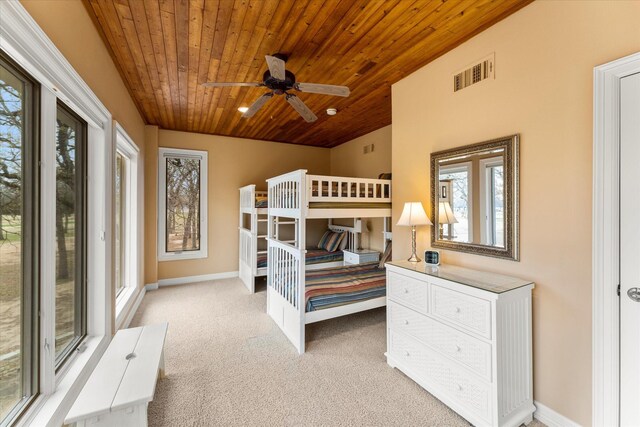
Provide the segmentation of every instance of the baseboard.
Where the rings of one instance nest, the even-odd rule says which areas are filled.
[[[555,411],[547,406],[536,401],[534,403],[536,410],[534,413],[534,418],[545,424],[549,427],[579,427],[581,425]]]
[[[239,273],[238,271],[230,271],[232,272],[227,272],[211,274],[184,277],[167,279],[159,279],[157,285],[159,287],[179,285],[200,282],[215,280],[225,279],[238,277]]]
[[[120,328],[128,328],[144,297],[146,293],[146,286],[140,290],[128,312]]]
[[[154,283],[146,284],[145,286],[145,290],[148,291],[157,290],[158,288],[158,283],[156,282]]]

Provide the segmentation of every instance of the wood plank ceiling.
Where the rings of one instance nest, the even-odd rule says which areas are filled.
[[[528,0],[83,0],[101,33],[139,110],[147,123],[167,129],[330,147],[338,145],[391,123],[391,85],[488,27],[528,4]],[[207,81],[228,82],[260,82],[266,67],[264,56],[278,52],[290,55],[286,67],[302,82],[346,85],[352,90],[349,98],[297,93],[319,118],[315,123],[306,123],[282,97],[275,97],[251,119],[243,119],[236,108],[249,105],[267,90],[245,87],[223,88],[206,88],[200,84]],[[329,107],[338,108],[338,114],[330,117],[324,111]]]

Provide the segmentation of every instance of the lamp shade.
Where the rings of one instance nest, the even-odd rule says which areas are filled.
[[[452,210],[451,206],[449,202],[439,202],[438,215],[438,220],[439,224],[453,224],[458,222]]]
[[[406,202],[402,213],[397,225],[406,226],[428,225],[432,225],[432,223],[427,216],[421,202]]]

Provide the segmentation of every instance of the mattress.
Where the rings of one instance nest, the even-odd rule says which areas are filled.
[[[329,252],[325,250],[313,248],[314,249],[308,249],[306,255],[306,265],[341,261],[343,260],[343,252],[339,250],[334,252]],[[267,254],[265,253],[263,254],[258,254],[257,259],[257,268],[262,268],[267,267]]]
[[[386,273],[384,268],[378,268],[379,262],[309,271],[306,272],[305,305],[306,312],[330,308],[380,297],[386,296]]]

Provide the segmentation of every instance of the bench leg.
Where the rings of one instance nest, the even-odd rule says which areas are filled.
[[[159,370],[159,374],[158,374],[160,379],[165,378],[165,366],[164,353],[164,349],[163,349],[161,354],[160,361]]]
[[[77,427],[148,427],[147,408],[148,404],[146,402],[141,404],[124,408],[85,420],[81,420],[76,423]]]

